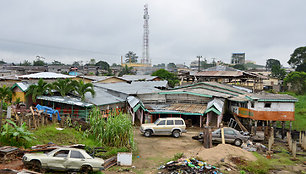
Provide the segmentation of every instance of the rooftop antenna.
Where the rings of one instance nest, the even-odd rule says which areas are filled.
[[[148,22],[149,18],[148,11],[148,4],[145,4],[144,7],[144,22],[143,29],[144,27],[143,40],[143,54],[142,63],[145,64],[151,64],[151,62],[149,58],[149,26]]]

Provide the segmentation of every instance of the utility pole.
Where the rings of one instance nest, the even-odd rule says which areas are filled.
[[[201,56],[197,56],[198,60],[198,72],[200,72],[201,68],[200,69],[201,65],[200,59],[203,57]]]

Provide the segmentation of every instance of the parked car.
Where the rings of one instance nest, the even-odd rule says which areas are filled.
[[[152,135],[171,135],[176,138],[180,137],[182,133],[186,133],[187,132],[186,129],[185,121],[181,118],[177,117],[172,117],[170,118],[160,118],[158,119],[153,123],[142,124],[140,128],[140,132],[144,134],[144,136],[149,137]]]
[[[104,163],[104,160],[100,158],[94,158],[87,154],[85,150],[73,148],[59,148],[45,154],[41,153],[27,153],[23,156],[22,160],[25,166],[32,169],[36,171],[40,171],[43,169],[49,169],[61,171],[80,171],[83,173],[88,173],[94,171],[99,171],[105,168],[103,167]]]
[[[225,142],[228,143],[232,143],[237,146],[241,146],[243,142],[247,141],[250,137],[248,133],[246,132],[240,132],[237,130],[229,127],[225,127],[224,130],[224,134]],[[219,143],[222,142],[221,135],[221,128],[218,129],[212,132],[212,141],[215,142]],[[197,136],[192,138],[194,139],[197,139],[199,141],[203,141],[203,132],[199,132],[201,133]]]

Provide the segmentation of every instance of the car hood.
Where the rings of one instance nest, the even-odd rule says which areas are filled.
[[[147,124],[143,124],[140,126],[144,128],[147,127],[157,126],[153,123],[145,123]]]
[[[46,157],[47,155],[48,154],[40,153],[27,153],[23,156],[30,157]]]
[[[103,163],[104,163],[104,160],[102,158],[98,158],[97,157],[93,158],[93,160]]]

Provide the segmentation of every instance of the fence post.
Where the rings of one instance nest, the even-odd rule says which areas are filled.
[[[296,159],[296,154],[297,142],[294,140],[292,144],[292,154],[294,159]]]
[[[306,150],[306,134],[304,132],[303,139],[303,149]]]
[[[222,144],[225,144],[224,131],[223,124],[222,123],[220,124],[221,128],[221,134]]]

